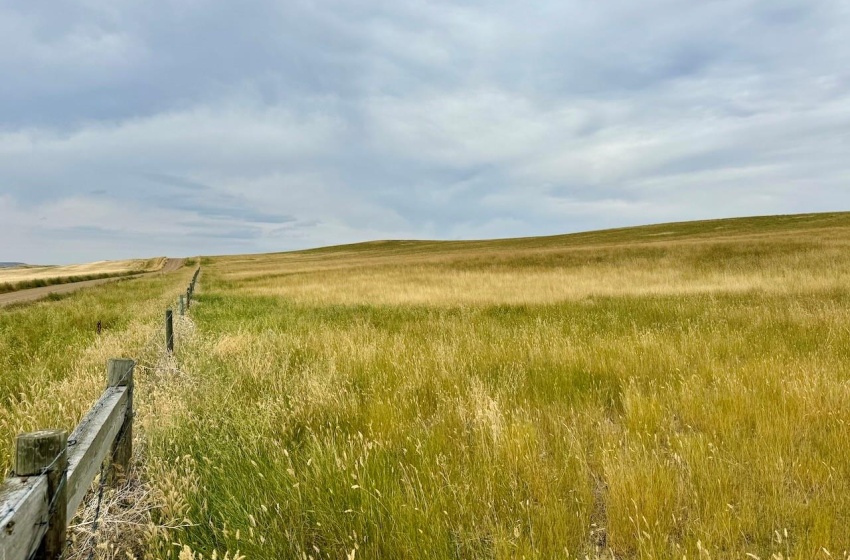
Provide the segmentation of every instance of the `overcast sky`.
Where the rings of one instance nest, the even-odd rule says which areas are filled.
[[[703,218],[850,209],[850,3],[845,0],[541,0],[536,2],[399,0],[135,0],[40,1],[0,0],[0,260],[59,263],[146,256],[266,252],[375,239],[424,238],[457,239],[542,235],[628,225]]]

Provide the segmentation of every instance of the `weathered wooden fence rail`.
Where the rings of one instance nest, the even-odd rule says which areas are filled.
[[[14,474],[0,486],[0,560],[58,559],[65,547],[68,520],[72,519],[104,462],[109,458],[117,472],[125,472],[129,466],[132,453],[133,398],[135,361],[128,359],[110,359],[107,365],[107,388],[69,437],[63,430],[43,430],[17,436]],[[191,300],[200,269],[195,271],[186,293],[186,305]],[[173,336],[166,334],[168,351],[173,350]],[[172,312],[169,308],[167,315],[169,329]]]

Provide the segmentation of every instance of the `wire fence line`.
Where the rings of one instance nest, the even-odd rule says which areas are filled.
[[[73,518],[99,471],[95,516],[92,524],[93,542],[87,558],[93,559],[97,549],[99,520],[108,473],[117,466],[126,472],[132,456],[133,395],[134,387],[133,373],[136,367],[153,369],[152,356],[171,355],[173,347],[172,313],[170,307],[166,313],[166,330],[156,329],[136,353],[138,359],[109,359],[107,366],[107,388],[69,437],[63,430],[45,430],[19,435],[16,442],[15,472],[0,487],[0,551],[2,560],[27,560],[33,558],[53,560],[60,558],[68,544],[67,536],[68,520]],[[185,293],[179,296],[181,316],[189,309],[201,267],[195,271]],[[159,347],[163,352],[154,352]]]

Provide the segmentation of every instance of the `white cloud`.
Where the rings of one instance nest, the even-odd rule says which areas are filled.
[[[462,5],[421,0],[282,4],[265,0],[237,5],[218,0],[137,3],[89,1],[48,6],[0,1],[0,220],[16,232],[11,255],[0,254],[0,260],[66,261],[165,253],[215,253],[273,250],[384,237],[476,237],[541,234],[645,222],[747,214],[843,209],[848,207],[847,132],[850,128],[850,10],[840,0],[725,0],[697,4],[683,0],[509,3],[479,0]]]

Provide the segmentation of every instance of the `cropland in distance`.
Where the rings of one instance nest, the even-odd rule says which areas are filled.
[[[17,285],[41,281],[46,282],[53,280],[64,280],[78,278],[88,279],[94,276],[115,275],[159,271],[165,264],[167,259],[163,257],[150,259],[137,259],[113,261],[102,261],[91,263],[57,266],[36,266],[28,265],[20,266],[0,267],[0,284]]]

